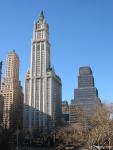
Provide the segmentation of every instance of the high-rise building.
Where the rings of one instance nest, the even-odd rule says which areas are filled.
[[[2,62],[0,62],[0,89],[1,87],[1,80],[2,68]]]
[[[3,97],[0,93],[0,125],[4,124],[3,123]],[[0,62],[0,90],[1,88],[1,80],[2,68],[2,62]]]
[[[79,123],[84,120],[86,121],[86,117],[87,118],[90,116],[96,111],[97,107],[101,106],[101,102],[98,96],[98,91],[94,84],[94,79],[91,68],[89,67],[80,67],[79,71],[78,82],[78,88],[74,90],[74,100],[71,104],[70,109],[70,122],[73,123]]]
[[[3,125],[3,112],[4,100],[2,95],[0,95],[0,125]]]
[[[5,78],[2,82],[1,86],[1,90],[0,92],[3,97],[4,97],[4,101],[3,116],[3,124],[5,128],[13,128],[13,129],[17,127],[17,124],[20,127],[22,127],[22,119],[21,121],[20,116],[22,116],[22,101],[24,101],[20,98],[22,94],[22,90],[20,90],[19,73],[19,58],[13,49],[8,55],[6,61],[6,71]]]
[[[24,120],[23,125],[24,123],[24,128],[33,129],[40,128],[44,129],[48,129],[50,128],[59,122],[61,115],[61,86],[62,88],[61,79],[55,73],[55,69],[51,67],[50,58],[50,53],[49,32],[49,27],[44,17],[43,10],[40,15],[38,20],[34,23],[33,36],[31,48],[31,63],[30,70],[27,72],[25,80],[25,88],[24,109]]]
[[[64,100],[66,101],[62,101],[62,116],[63,120],[65,123],[69,122],[69,106],[68,101]]]

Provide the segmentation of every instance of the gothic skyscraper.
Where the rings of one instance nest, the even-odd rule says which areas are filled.
[[[59,120],[61,115],[61,86],[62,88],[61,80],[55,73],[54,68],[51,68],[50,57],[50,53],[49,32],[49,27],[44,17],[43,10],[40,15],[38,20],[34,24],[33,35],[31,49],[31,64],[30,68],[27,72],[25,80],[25,88],[24,94],[25,92],[24,105],[24,120],[23,125],[24,123],[24,128],[34,129],[36,128],[40,128],[47,129],[58,123]]]

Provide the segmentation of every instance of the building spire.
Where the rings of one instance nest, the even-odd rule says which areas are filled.
[[[42,10],[39,17],[39,20],[42,21],[44,20],[44,15],[43,10]]]

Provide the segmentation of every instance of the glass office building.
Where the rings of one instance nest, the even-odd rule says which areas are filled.
[[[70,122],[73,123],[80,123],[85,120],[86,122],[86,119],[92,115],[93,115],[93,114],[97,109],[97,107],[101,105],[101,102],[98,95],[98,91],[96,87],[95,87],[93,74],[91,68],[86,66],[87,67],[80,67],[79,71],[78,82],[78,88],[74,90],[74,99],[70,106]]]

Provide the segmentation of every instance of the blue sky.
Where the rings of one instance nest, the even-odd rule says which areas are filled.
[[[43,8],[45,15],[46,19],[49,24],[50,30],[51,56],[51,61],[55,68],[57,74],[61,77],[63,86],[62,89],[63,99],[69,100],[73,97],[74,91],[73,93],[74,88],[77,88],[77,81],[78,71],[80,66],[91,66],[95,79],[95,85],[98,89],[100,98],[105,102],[113,102],[113,0],[33,0],[9,0],[1,0],[0,3],[0,58],[3,62],[3,75],[4,77],[5,60],[8,53],[12,48],[16,50],[20,58],[20,80],[22,81],[22,85],[24,84],[24,80],[25,74],[29,66],[30,62],[30,51],[32,34],[33,26],[33,21],[38,18],[40,12]]]

